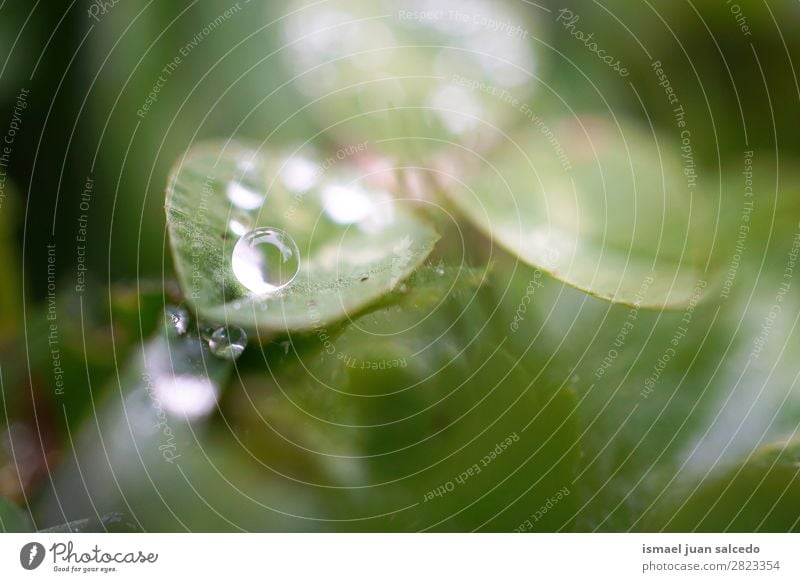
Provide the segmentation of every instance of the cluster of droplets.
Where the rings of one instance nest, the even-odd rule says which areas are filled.
[[[206,326],[201,329],[200,337],[208,346],[213,355],[222,359],[235,360],[239,358],[246,348],[248,339],[245,330],[235,326]],[[172,327],[179,336],[184,336],[188,334],[191,320],[189,312],[182,307],[169,305],[165,310],[166,315]]]

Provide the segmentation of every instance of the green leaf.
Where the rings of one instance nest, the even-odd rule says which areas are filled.
[[[491,239],[523,260],[566,283],[607,301],[657,308],[677,308],[698,299],[702,292],[702,261],[706,260],[705,245],[697,231],[704,218],[701,196],[676,160],[680,153],[678,144],[663,145],[633,126],[618,126],[596,118],[580,118],[551,125],[528,127],[519,137],[482,163],[465,163],[476,170],[470,177],[440,180],[452,203]]]
[[[0,497],[0,532],[11,533],[22,533],[32,531],[28,515],[18,507],[2,497]]]
[[[767,445],[751,455],[743,462],[727,470],[714,472],[699,482],[685,483],[672,489],[669,500],[655,510],[645,529],[673,531],[792,532],[800,531],[800,443],[795,440]]]
[[[439,235],[376,182],[362,179],[344,164],[328,169],[328,162],[305,155],[283,156],[261,152],[239,143],[197,145],[174,168],[167,196],[167,219],[178,277],[186,298],[202,317],[270,334],[293,330],[309,330],[350,317],[387,294],[416,269],[431,252]],[[296,278],[283,288],[268,294],[254,294],[238,279],[232,268],[233,249],[243,233],[259,227],[270,227],[285,232],[298,244],[300,263]]]

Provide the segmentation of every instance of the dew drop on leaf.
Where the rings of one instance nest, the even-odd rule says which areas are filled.
[[[185,309],[175,306],[167,306],[165,310],[168,318],[178,335],[184,335],[188,332],[188,328],[190,320],[190,315]]]
[[[236,327],[218,327],[211,335],[208,340],[208,344],[211,351],[215,356],[225,359],[234,360],[241,356],[247,344],[247,337],[246,333],[243,329]]]
[[[254,220],[250,214],[242,211],[232,210],[228,223],[228,230],[237,236],[242,236],[254,228]]]
[[[165,410],[171,414],[191,420],[195,420],[205,417],[213,411],[216,405],[218,397],[218,391],[214,383],[204,376],[191,374],[180,374],[174,375],[165,374],[154,377],[154,393]]]
[[[243,235],[235,245],[232,256],[232,269],[239,282],[247,289],[257,295],[272,293],[288,285],[296,277],[300,264],[300,254],[297,245],[291,237],[283,231],[268,227],[259,227]]]
[[[263,205],[266,197],[261,188],[263,181],[263,169],[255,156],[241,158],[237,165],[237,176],[226,184],[226,196],[236,209],[243,211],[250,211],[258,209]]]

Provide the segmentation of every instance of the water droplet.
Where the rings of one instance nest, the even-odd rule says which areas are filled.
[[[177,416],[184,416],[190,420],[202,418],[212,412],[216,405],[218,394],[217,387],[207,377],[187,374],[174,375],[176,376],[166,375],[157,376],[154,380],[154,388],[156,396],[166,411]]]
[[[445,274],[445,270],[442,266],[438,266],[435,270],[436,274],[440,276],[444,276]]]
[[[208,342],[213,334],[217,327],[213,326],[202,326],[199,330],[200,337],[205,341]]]
[[[348,187],[335,185],[325,188],[322,192],[322,200],[326,212],[333,221],[339,224],[352,224],[366,219],[373,211],[374,205],[369,195],[360,186],[352,186]]]
[[[226,183],[226,195],[235,208],[239,210],[250,211],[259,209],[263,204],[266,196],[263,191],[264,185],[264,169],[260,163],[258,155],[253,151],[241,158],[237,166],[241,172]]]
[[[247,343],[247,335],[243,329],[236,327],[219,327],[211,335],[208,341],[209,348],[214,355],[223,359],[236,360],[243,352]]]
[[[236,236],[242,236],[254,228],[254,221],[251,215],[242,211],[232,210],[228,225],[229,230]]]
[[[306,157],[298,156],[287,160],[283,169],[282,176],[282,181],[285,187],[291,191],[296,192],[306,192],[315,186],[318,182],[321,171],[320,167],[316,165]]]
[[[408,288],[406,284],[404,283],[402,284],[400,284],[398,288],[397,287],[398,292],[404,294],[408,292]]]
[[[235,245],[232,256],[232,270],[241,284],[255,294],[272,293],[288,285],[295,277],[299,271],[300,261],[299,249],[293,239],[284,231],[267,227],[261,227],[246,233]]]
[[[263,203],[265,197],[257,192],[245,186],[238,182],[232,182],[228,184],[226,192],[229,199],[235,206],[244,210],[254,210],[259,208]]]
[[[185,309],[175,306],[167,306],[165,310],[166,314],[177,333],[181,336],[187,334],[190,320],[190,315]]]

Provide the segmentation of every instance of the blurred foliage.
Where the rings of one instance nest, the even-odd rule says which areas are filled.
[[[775,443],[755,452],[741,464],[726,471],[717,471],[691,488],[685,487],[659,511],[648,524],[649,528],[670,531],[713,531],[748,532],[754,531],[777,532],[796,531],[798,527],[797,507],[800,502],[800,492],[798,478],[800,471],[800,456],[796,442],[788,443]]]
[[[6,176],[0,176],[3,196],[0,200],[0,269],[5,273],[19,273],[18,259],[14,237],[14,227],[17,222],[17,207],[16,194],[10,181]],[[0,345],[14,331],[18,328],[20,320],[21,289],[16,279],[12,277],[2,277],[0,281]]]
[[[23,511],[13,504],[6,500],[0,497],[0,531],[4,533],[19,533],[31,531],[30,524],[28,517]]]

